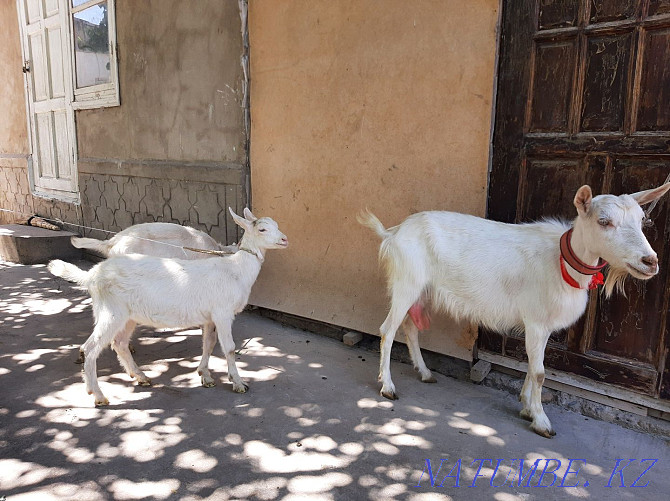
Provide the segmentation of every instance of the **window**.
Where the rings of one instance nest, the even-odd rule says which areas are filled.
[[[70,0],[70,32],[73,45],[72,58],[74,97],[73,108],[79,109],[115,106],[120,105],[118,83],[117,51],[114,0]]]

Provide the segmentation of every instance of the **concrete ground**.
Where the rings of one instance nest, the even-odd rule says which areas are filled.
[[[545,407],[558,435],[549,441],[529,431],[528,423],[518,417],[519,401],[507,393],[438,375],[436,384],[422,384],[411,366],[393,362],[393,377],[401,399],[391,402],[379,396],[376,379],[378,355],[245,313],[237,318],[233,330],[239,352],[238,367],[251,388],[247,394],[232,393],[218,346],[211,364],[219,383],[215,388],[203,388],[195,371],[200,357],[199,330],[154,333],[144,328],[135,335],[136,361],[154,381],[154,387],[138,387],[130,381],[109,349],[97,361],[101,386],[112,405],[96,409],[83,384],[77,359],[78,347],[92,330],[90,301],[86,292],[50,275],[43,265],[23,266],[0,264],[0,499],[11,501],[31,499],[212,500],[247,499],[270,500],[470,500],[625,499],[667,500],[670,489],[670,448],[667,440],[587,418],[549,404]],[[523,459],[523,472],[519,481],[519,463]]]

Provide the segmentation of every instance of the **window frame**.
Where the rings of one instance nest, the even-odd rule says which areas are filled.
[[[89,0],[76,7],[72,6],[72,0],[66,0],[68,7],[68,28],[71,40],[70,51],[72,74],[73,92],[72,107],[76,110],[120,106],[118,71],[118,47],[116,31],[115,0]],[[74,15],[81,11],[106,2],[107,4],[110,68],[110,82],[81,88],[77,88],[76,46],[76,40],[74,30]]]

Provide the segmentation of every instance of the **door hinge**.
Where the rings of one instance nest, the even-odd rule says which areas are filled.
[[[23,65],[22,67],[22,71],[23,73],[27,73],[30,72],[30,62],[29,60],[25,60]]]

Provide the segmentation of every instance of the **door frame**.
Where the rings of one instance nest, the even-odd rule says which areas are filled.
[[[66,191],[56,188],[51,189],[38,184],[37,179],[35,155],[37,154],[35,142],[37,137],[34,116],[34,98],[32,94],[30,77],[24,70],[24,100],[26,108],[29,154],[27,160],[28,177],[31,193],[36,196],[72,203],[79,204],[81,200],[79,189],[77,164],[78,156],[76,125],[73,103],[74,100],[70,51],[72,41],[68,22],[69,14],[68,0],[57,0],[59,7],[59,12],[63,65],[63,74],[64,98],[67,129],[66,134],[67,140],[66,149],[71,166],[72,180],[72,191]],[[16,0],[19,27],[21,51],[24,66],[28,61],[32,62],[28,53],[26,27],[27,18],[23,0]]]

